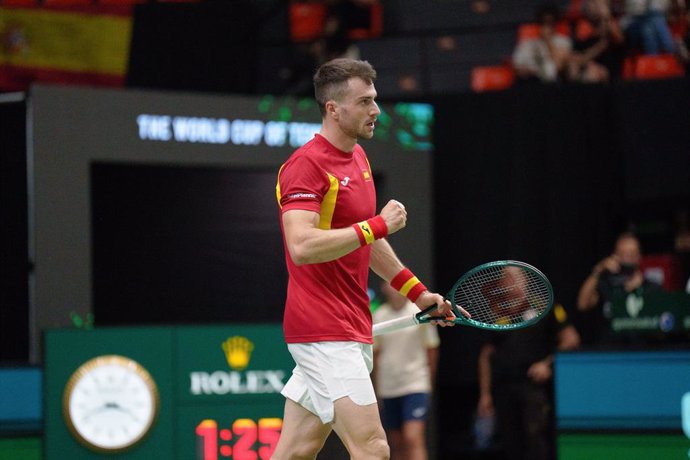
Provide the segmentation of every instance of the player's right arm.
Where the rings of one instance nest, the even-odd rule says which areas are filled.
[[[320,263],[335,260],[351,252],[360,247],[360,241],[356,231],[352,227],[324,230],[318,228],[319,214],[312,211],[294,209],[283,212],[282,216],[286,245],[292,261],[297,265]]]
[[[338,229],[322,229],[318,228],[319,220],[319,214],[315,212],[306,210],[292,209],[282,213],[283,226],[287,248],[293,262],[297,265],[320,263],[335,260],[359,248],[361,244],[358,234],[352,226]],[[388,230],[388,234],[392,234],[405,226],[405,215],[395,200],[391,200],[382,210],[380,214],[383,218]]]

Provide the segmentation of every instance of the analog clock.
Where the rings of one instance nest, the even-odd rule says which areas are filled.
[[[130,448],[142,440],[151,429],[156,420],[159,408],[159,395],[157,387],[151,376],[142,366],[132,359],[117,355],[104,355],[92,359],[84,363],[71,376],[66,386],[63,399],[63,413],[68,427],[77,440],[88,448],[98,452],[119,452]]]

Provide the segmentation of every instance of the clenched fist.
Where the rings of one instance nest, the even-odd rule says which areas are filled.
[[[387,226],[389,235],[392,234],[405,227],[407,219],[407,213],[404,206],[399,202],[395,200],[390,200],[381,211],[380,214],[383,218]]]

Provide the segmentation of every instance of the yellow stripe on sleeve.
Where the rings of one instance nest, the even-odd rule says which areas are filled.
[[[282,197],[280,187],[280,175],[285,165],[284,163],[280,168],[277,176],[276,189],[276,196],[279,207],[282,209],[281,198]]]
[[[321,204],[319,226],[320,229],[330,229],[331,227],[339,189],[339,182],[337,178],[330,174],[328,174],[330,184],[329,189],[326,193]]]

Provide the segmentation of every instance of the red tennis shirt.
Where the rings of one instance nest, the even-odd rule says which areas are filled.
[[[289,276],[283,326],[287,343],[296,343],[326,341],[351,341],[372,343],[372,322],[367,291],[367,284],[371,246],[364,246],[334,261],[296,266],[285,247],[285,257]],[[285,245],[284,229],[282,225],[282,213],[291,210],[308,210],[319,214],[319,229],[334,229],[348,227],[357,222],[374,217],[376,210],[375,189],[371,170],[364,150],[357,144],[352,153],[340,151],[317,133],[313,139],[294,152],[279,171],[276,192],[281,214],[281,228]]]

